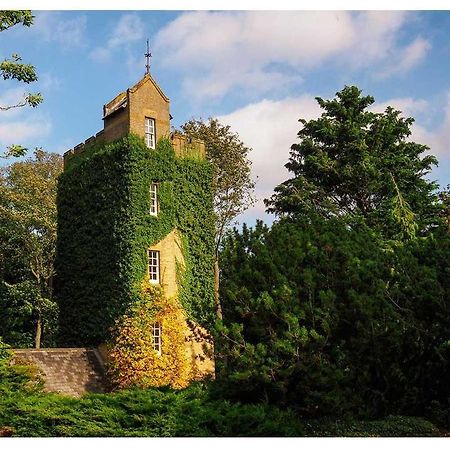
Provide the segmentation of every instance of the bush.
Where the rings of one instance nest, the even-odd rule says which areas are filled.
[[[254,229],[235,230],[227,239],[221,256],[222,266],[221,297],[225,319],[216,328],[216,337],[218,376],[223,386],[223,392],[231,398],[252,402],[264,400],[294,408],[306,417],[349,414],[368,418],[396,414],[424,415],[424,408],[434,400],[450,398],[450,348],[448,338],[450,326],[450,237],[446,233],[432,235],[394,247],[385,247],[376,234],[363,227],[351,229],[338,220],[311,220],[310,222],[284,220],[274,224],[270,230],[259,222]]]
[[[91,394],[78,399],[55,394],[11,392],[0,397],[0,428],[12,430],[15,436],[31,437],[44,436],[90,437],[149,436],[197,436],[259,437],[280,436],[435,436],[439,432],[431,423],[423,419],[410,417],[388,417],[384,420],[370,421],[332,421],[326,420],[302,421],[289,409],[282,410],[270,404],[244,404],[212,398],[208,387],[202,384],[195,384],[186,389],[177,391],[159,388],[126,390],[112,394]]]
[[[338,421],[321,421],[309,422],[305,425],[307,436],[352,437],[408,437],[427,436],[431,437],[440,435],[438,428],[430,422],[423,418],[417,417],[395,416],[389,416],[381,420],[365,421],[356,420]]]
[[[9,345],[5,344],[0,337],[0,397],[9,394],[22,392],[27,394],[40,391],[43,385],[43,382],[37,367],[25,361],[13,361],[13,355]]]
[[[115,388],[139,387],[143,388],[169,385],[174,388],[181,388],[186,387],[195,374],[192,360],[186,355],[185,346],[185,336],[188,332],[185,314],[177,298],[166,298],[162,289],[158,286],[151,285],[147,278],[142,284],[142,291],[140,300],[117,322],[113,332],[108,359],[107,372]],[[161,343],[161,352],[159,356],[153,346],[152,326],[158,322],[164,331],[164,338]]]
[[[43,298],[41,294],[40,289],[36,282],[27,280],[13,285],[0,281],[0,334],[7,343],[17,348],[29,348],[34,346],[35,342],[36,325],[39,317],[42,321],[42,330],[41,347],[54,347],[58,328],[58,308],[56,303],[49,299]]]

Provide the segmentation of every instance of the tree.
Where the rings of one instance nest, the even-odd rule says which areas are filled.
[[[386,252],[377,233],[367,227],[349,228],[341,218],[324,219],[316,216],[308,218],[282,219],[268,229],[259,222],[253,230],[244,226],[241,232],[235,230],[225,238],[221,258],[222,264],[221,297],[224,318],[215,331],[217,378],[224,388],[224,393],[242,401],[264,400],[291,406],[306,416],[339,415],[345,412],[362,415],[421,414],[433,402],[440,402],[443,408],[450,395],[450,388],[447,380],[450,375],[450,348],[448,337],[450,322],[450,280],[449,276],[450,238],[443,224],[426,238],[407,241],[394,252]]]
[[[37,148],[34,154],[35,158],[20,162],[16,162],[7,167],[0,170],[0,248],[1,276],[10,286],[28,280],[34,280],[41,295],[35,298],[36,302],[34,309],[37,316],[36,324],[35,345],[39,349],[41,337],[43,318],[41,312],[50,309],[45,300],[51,300],[53,293],[54,261],[56,250],[56,235],[57,231],[56,212],[57,177],[62,171],[62,159],[60,155],[47,153]],[[16,273],[11,273],[10,264],[18,269]]]
[[[439,193],[439,198],[441,202],[443,208],[442,212],[442,216],[447,225],[448,230],[450,233],[450,185],[448,185],[446,189],[445,189]]]
[[[403,239],[425,231],[436,225],[438,202],[436,192],[437,184],[423,178],[437,162],[434,156],[424,154],[428,147],[408,140],[414,119],[401,117],[401,113],[389,107],[382,113],[371,112],[367,108],[374,103],[374,97],[361,95],[361,91],[356,86],[347,86],[331,100],[316,98],[324,113],[317,119],[308,121],[301,119],[302,128],[298,133],[300,142],[292,145],[289,162],[285,165],[294,176],[275,188],[275,193],[266,203],[268,210],[282,216],[307,215],[313,213],[325,218],[340,217],[349,225],[361,221],[378,230],[388,239]]]
[[[212,163],[215,170],[214,187],[215,233],[215,263],[214,267],[215,281],[215,297],[218,317],[221,317],[221,309],[219,297],[219,276],[220,272],[219,261],[219,250],[225,230],[235,221],[236,217],[254,203],[253,192],[255,184],[251,177],[251,162],[248,157],[250,150],[239,138],[238,134],[231,131],[230,126],[222,125],[216,118],[209,118],[208,123],[193,119],[182,125],[182,130],[188,137],[200,139],[205,143],[207,160]]]
[[[34,82],[38,79],[34,65],[22,63],[22,59],[19,55],[14,53],[9,59],[7,58],[0,63],[0,76],[5,80],[15,80],[28,84]],[[27,10],[20,10],[14,11],[0,10],[0,33],[16,25],[21,24],[29,28],[33,22],[33,17],[31,11]],[[21,101],[12,105],[0,105],[0,111],[4,111],[25,106],[37,107],[43,100],[41,93],[26,93]],[[15,144],[8,147],[5,153],[2,157],[7,158],[11,156],[15,157],[22,156],[26,153],[27,149],[19,145]]]

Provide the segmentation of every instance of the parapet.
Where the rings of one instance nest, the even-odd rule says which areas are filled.
[[[181,158],[188,157],[192,157],[201,159],[205,159],[205,146],[204,142],[198,139],[190,138],[179,132],[173,132],[170,136],[170,140],[174,149],[176,156]],[[63,156],[64,160],[64,168],[67,168],[68,161],[84,152],[94,144],[99,143],[105,143],[104,134],[103,130],[87,139],[73,148],[65,152]]]
[[[194,157],[204,159],[206,154],[204,142],[198,139],[190,138],[183,134],[176,131],[171,134],[170,139],[175,152],[176,156],[181,157]]]
[[[63,156],[64,162],[64,169],[66,168],[69,160],[78,155],[82,153],[89,147],[96,143],[104,143],[104,131],[102,130],[85,140],[84,142],[80,143],[73,148],[65,152]]]

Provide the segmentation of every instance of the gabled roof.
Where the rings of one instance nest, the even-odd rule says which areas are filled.
[[[103,119],[117,111],[122,108],[125,108],[127,105],[127,92],[134,92],[136,91],[147,82],[150,81],[161,96],[166,102],[170,102],[168,98],[163,92],[156,82],[151,76],[150,74],[145,74],[144,77],[133,86],[126,91],[120,93],[112,100],[105,105],[103,109],[104,111]]]
[[[152,77],[150,74],[145,74],[143,78],[134,85],[133,87],[129,88],[129,92],[134,92],[147,82],[150,81],[154,86],[161,96],[166,102],[170,102],[168,98],[164,93],[156,82]]]

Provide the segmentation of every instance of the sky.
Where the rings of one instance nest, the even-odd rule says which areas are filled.
[[[415,117],[411,139],[429,146],[440,162],[429,176],[444,187],[450,184],[450,53],[450,11],[114,11],[33,11],[36,19],[31,27],[16,26],[0,34],[0,60],[17,53],[26,62],[35,66],[39,76],[38,82],[26,85],[9,80],[1,81],[0,106],[14,103],[26,92],[42,92],[45,101],[36,108],[22,108],[0,113],[0,149],[14,143],[61,154],[102,129],[102,106],[120,92],[136,83],[145,73],[146,38],[150,39],[152,75],[171,101],[172,126],[177,128],[189,119],[215,117],[239,134],[242,141],[251,149],[252,175],[256,182],[255,195],[259,201],[238,220],[253,225],[258,217],[269,223],[274,217],[267,214],[262,200],[270,196],[275,186],[290,176],[284,166],[288,160],[290,147],[296,141],[300,118],[313,119],[321,112],[314,97],[331,98],[346,85],[356,85],[366,94],[375,96],[374,110],[382,111],[389,105],[401,110],[404,116]]]

